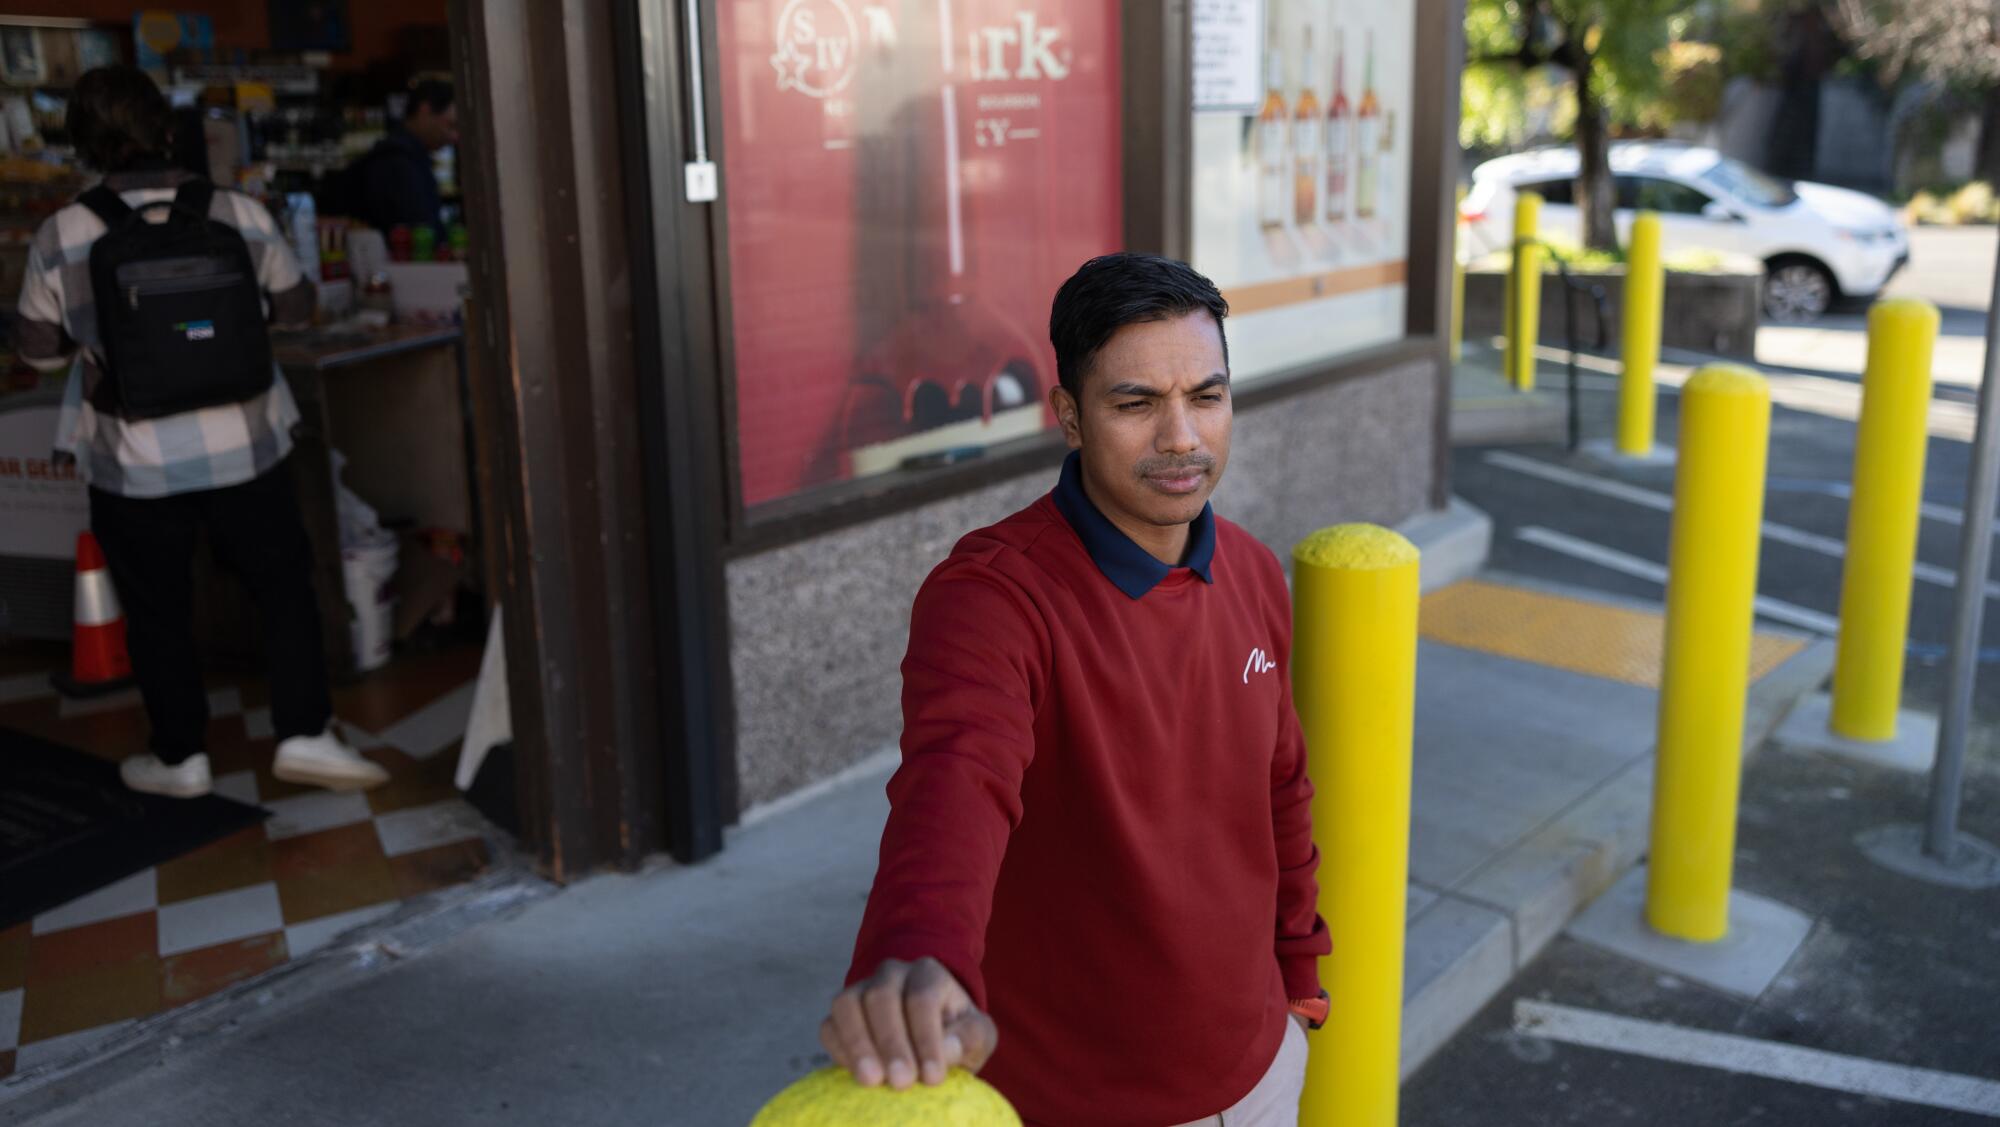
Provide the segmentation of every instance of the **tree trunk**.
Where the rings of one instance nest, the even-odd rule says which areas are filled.
[[[1615,188],[1608,162],[1608,131],[1605,110],[1593,80],[1593,60],[1581,50],[1575,79],[1578,114],[1575,130],[1580,162],[1575,194],[1583,225],[1583,245],[1587,249],[1618,251],[1618,240],[1615,222]]]
[[[2000,184],[2000,85],[1986,88],[1982,97],[1981,120],[1974,177],[1992,184]]]

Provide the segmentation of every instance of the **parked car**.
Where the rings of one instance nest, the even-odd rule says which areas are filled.
[[[1636,209],[1660,213],[1664,251],[1711,249],[1751,256],[1765,263],[1764,310],[1773,319],[1795,321],[1816,319],[1843,296],[1873,296],[1909,261],[1909,230],[1887,204],[1864,193],[1821,184],[1778,179],[1710,149],[1671,141],[1613,142],[1608,153],[1616,192],[1616,221],[1621,241],[1626,238]],[[1532,189],[1544,198],[1539,227],[1541,235],[1574,245],[1581,243],[1581,214],[1572,197],[1580,160],[1574,147],[1549,147],[1490,160],[1476,167],[1462,211],[1469,224],[1470,253],[1477,256],[1509,247],[1516,193]]]

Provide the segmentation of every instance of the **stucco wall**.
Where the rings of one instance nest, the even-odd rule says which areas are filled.
[[[904,650],[910,603],[923,578],[962,534],[1019,510],[1053,486],[1053,472],[1038,473],[729,563],[727,571],[737,712],[740,795],[745,808],[783,795],[893,744],[900,728],[898,667]],[[1430,360],[1420,360],[1238,413],[1229,468],[1214,500],[1218,513],[1239,523],[1287,559],[1290,545],[1315,528],[1351,519],[1395,524],[1427,505],[1434,467],[1433,416],[1438,376]]]

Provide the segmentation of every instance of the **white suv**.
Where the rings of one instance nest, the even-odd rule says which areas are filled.
[[[1701,248],[1752,256],[1766,264],[1765,313],[1778,320],[1809,320],[1822,315],[1841,296],[1873,296],[1909,260],[1909,231],[1890,207],[1870,195],[1827,185],[1779,180],[1708,148],[1672,142],[1613,142],[1608,155],[1616,189],[1616,221],[1621,241],[1626,240],[1635,209],[1659,212],[1665,252]],[[1534,190],[1544,197],[1539,233],[1576,246],[1581,244],[1581,215],[1572,198],[1579,162],[1575,148],[1544,148],[1491,160],[1476,167],[1462,211],[1469,224],[1469,253],[1474,257],[1506,248],[1511,240],[1514,201],[1518,191]]]

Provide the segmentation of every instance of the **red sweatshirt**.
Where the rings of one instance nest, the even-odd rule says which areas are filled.
[[[1283,572],[1271,552],[1236,526],[1204,512],[1188,567],[1168,569],[1149,558],[1084,500],[1073,457],[1056,492],[1000,523],[966,536],[917,593],[903,673],[903,763],[888,786],[892,809],[848,981],[866,979],[885,958],[937,957],[997,1021],[1000,1047],[983,1072],[1031,1124],[1157,1126],[1213,1116],[1246,1095],[1271,1065],[1288,1018],[1287,999],[1318,996],[1316,958],[1331,949],[1317,904],[1305,750],[1290,691],[1291,614]]]

